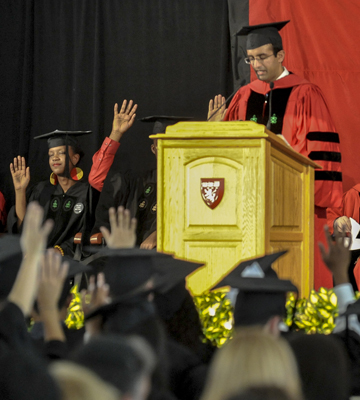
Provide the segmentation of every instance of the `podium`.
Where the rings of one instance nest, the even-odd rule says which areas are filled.
[[[157,233],[157,247],[159,251],[174,253],[181,258],[206,262],[206,268],[188,277],[188,285],[193,295],[200,294],[209,288],[236,265],[243,260],[282,250],[289,250],[287,254],[279,259],[273,266],[281,278],[290,279],[299,288],[300,296],[308,296],[313,284],[314,197],[314,169],[318,165],[296,152],[282,139],[255,122],[225,121],[219,122],[181,122],[168,127],[165,134],[152,135],[151,139],[157,139],[158,154]]]

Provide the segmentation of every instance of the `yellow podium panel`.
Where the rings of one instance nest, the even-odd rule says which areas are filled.
[[[290,249],[289,253],[275,265],[281,277],[290,277],[306,296],[312,284],[313,263],[310,245],[313,222],[313,163],[295,152],[262,126],[251,122],[182,122],[167,128],[166,134],[151,136],[158,140],[158,198],[157,203],[158,227],[158,251],[174,252],[179,257],[206,262],[206,268],[190,277],[187,282],[193,294],[199,294],[208,289],[240,261],[280,249]]]

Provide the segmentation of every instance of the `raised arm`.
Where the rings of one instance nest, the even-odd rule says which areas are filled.
[[[58,305],[69,266],[68,262],[62,263],[62,256],[52,249],[48,249],[42,261],[40,276],[40,280],[37,300],[40,316],[44,326],[44,338],[45,342],[52,340],[56,340],[65,342],[65,335],[61,324]]]
[[[104,181],[113,162],[115,155],[120,144],[119,143],[121,138],[128,129],[133,125],[136,115],[137,104],[133,104],[132,99],[128,102],[124,99],[120,111],[118,109],[118,104],[114,104],[114,115],[111,133],[109,137],[105,139],[100,149],[93,155],[93,164],[88,178],[90,185],[100,192],[102,191]]]
[[[30,171],[29,167],[26,167],[26,163],[24,157],[19,156],[14,158],[14,162],[10,164],[10,171],[12,176],[15,192],[15,210],[17,218],[17,227],[20,227],[24,219],[26,211],[26,190],[29,184],[30,180]]]
[[[24,256],[16,279],[12,289],[8,297],[9,301],[17,305],[22,311],[25,316],[30,314],[32,309],[37,292],[38,286],[38,279],[40,266],[40,262],[43,256],[47,241],[48,236],[53,226],[53,221],[49,220],[42,225],[43,217],[43,208],[34,202],[29,204],[27,214],[24,220],[24,225],[21,240],[22,251]]]

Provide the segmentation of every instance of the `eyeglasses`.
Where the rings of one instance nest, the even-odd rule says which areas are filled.
[[[259,62],[259,63],[263,63],[266,59],[274,55],[275,57],[275,54],[273,53],[269,55],[265,55],[263,54],[258,57],[248,57],[244,58],[245,63],[248,64],[252,64],[256,61],[255,60]]]

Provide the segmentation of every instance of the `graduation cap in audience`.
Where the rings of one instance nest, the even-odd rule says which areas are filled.
[[[285,294],[290,291],[297,292],[297,287],[288,280],[279,279],[275,271],[271,268],[271,264],[276,261],[279,257],[286,253],[286,250],[242,262],[231,271],[228,275],[215,285],[216,288],[227,286],[238,289],[238,294],[236,300],[234,315],[235,325],[249,325],[266,323],[271,316],[278,315],[283,315],[285,308]]]
[[[275,47],[282,49],[283,47],[282,43],[282,39],[279,32],[290,20],[285,21],[256,25],[242,27],[240,31],[236,35],[243,36],[247,36],[246,50],[250,50],[255,49],[262,46],[267,44],[271,44]]]
[[[158,115],[154,115],[156,116],[150,116],[140,119],[140,121],[145,122],[154,123],[152,134],[153,134],[165,133],[167,126],[172,125],[173,125],[178,122],[184,121],[188,121],[193,119],[192,117],[170,116]]]
[[[176,286],[181,284],[185,287],[185,278],[204,264],[187,261],[175,258],[171,255],[149,250],[135,249],[105,249],[97,253],[95,258],[91,263],[94,269],[98,269],[100,260],[105,277],[106,282],[110,287],[111,303],[100,308],[86,318],[90,318],[99,314],[103,315],[125,304],[135,304],[139,301],[141,302],[146,298],[149,293],[153,292],[162,294],[167,292]]]
[[[70,177],[69,165],[69,161],[68,146],[71,146],[74,150],[75,154],[79,154],[83,158],[84,153],[77,139],[77,137],[90,134],[93,132],[91,131],[66,131],[56,130],[51,132],[34,137],[35,140],[47,140],[49,150],[50,149],[56,147],[66,145],[66,159],[65,172],[66,176]]]

